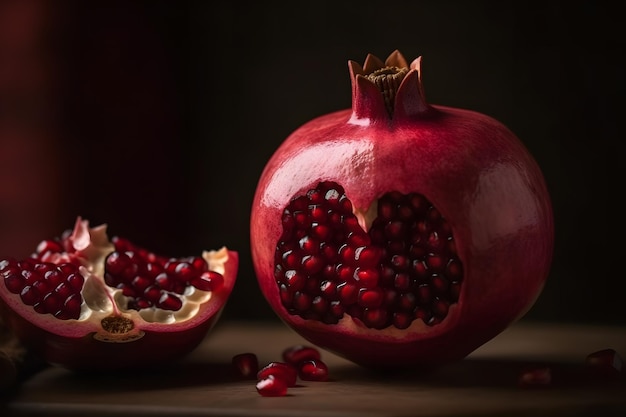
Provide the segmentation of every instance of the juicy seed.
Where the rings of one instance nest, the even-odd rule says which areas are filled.
[[[535,367],[531,367],[522,371],[519,376],[518,382],[518,386],[522,388],[544,388],[550,386],[552,382],[552,375],[551,368],[546,366],[537,366]]]
[[[610,379],[619,377],[622,372],[623,366],[623,361],[619,354],[614,349],[609,348],[601,350],[589,354],[586,358],[586,363],[589,373],[593,376]]]
[[[305,381],[327,381],[329,377],[328,367],[323,361],[319,360],[308,360],[300,364],[298,374],[300,378]]]
[[[440,211],[424,196],[418,193],[403,194],[395,191],[386,194],[378,200],[378,214],[369,231],[362,230],[353,211],[352,204],[339,184],[329,181],[320,183],[303,195],[294,197],[284,210],[282,217],[283,230],[275,251],[275,276],[283,305],[292,315],[329,324],[338,323],[346,314],[370,328],[383,329],[391,326],[404,330],[417,319],[433,327],[446,318],[452,305],[458,302],[461,295],[464,276],[463,265],[457,254],[452,229]]]
[[[286,396],[288,388],[286,383],[282,380],[271,375],[266,378],[259,380],[256,385],[257,392],[262,396],[267,397],[277,397]]]
[[[128,298],[127,308],[138,310],[156,308],[172,311],[177,311],[181,309],[184,303],[184,297],[191,291],[216,291],[224,285],[224,278],[220,273],[210,270],[205,260],[201,257],[167,258],[159,256],[142,248],[137,247],[129,241],[115,236],[112,240],[116,250],[107,256],[105,263],[105,283],[111,287],[121,289],[123,294]]]
[[[83,301],[81,292],[84,282],[84,278],[73,265],[67,264],[58,265],[51,263],[39,261],[35,258],[26,262],[13,260],[14,259],[0,261],[0,275],[5,286],[9,292],[19,295],[23,303],[33,307],[35,311],[41,314],[50,314],[60,319],[76,319],[80,318],[81,306]],[[50,250],[51,245],[48,240],[43,242],[48,245],[44,246],[45,250]]]
[[[250,379],[256,378],[257,374],[259,371],[259,363],[256,354],[247,352],[235,355],[232,359],[232,364],[238,372],[243,378]]]
[[[313,347],[304,345],[296,345],[286,348],[282,353],[282,357],[285,362],[293,365],[297,366],[306,361],[311,360],[321,360],[321,355],[319,350]]]
[[[298,372],[297,368],[292,365],[288,363],[280,362],[271,362],[265,366],[258,371],[257,376],[257,380],[262,380],[267,378],[271,376],[276,378],[284,382],[288,387],[292,387],[296,386]]]

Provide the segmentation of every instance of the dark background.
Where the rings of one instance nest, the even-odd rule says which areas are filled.
[[[620,2],[480,1],[341,2],[259,2],[155,1],[77,1],[41,2],[38,37],[29,51],[42,63],[44,83],[37,85],[42,98],[33,136],[33,149],[48,149],[40,160],[23,159],[31,183],[16,187],[31,197],[16,210],[5,197],[0,208],[4,255],[27,255],[41,239],[72,226],[78,214],[95,224],[107,223],[111,234],[120,234],[158,253],[180,257],[225,245],[241,254],[239,279],[224,316],[233,319],[276,319],[259,292],[253,272],[249,246],[249,213],[256,182],[266,161],[288,134],[313,117],[351,106],[347,60],[363,61],[369,52],[383,59],[397,48],[410,60],[422,55],[426,96],[431,103],[473,109],[502,121],[525,143],[543,170],[553,201],[557,231],[553,268],[543,293],[525,319],[571,322],[626,323],[622,301],[626,290],[622,238],[624,222],[620,197],[624,153],[622,123],[626,85],[624,23],[618,9]],[[17,84],[0,81],[0,104],[11,103],[6,93]],[[21,180],[12,171],[5,174],[5,185]],[[10,232],[29,230],[17,245]],[[0,131],[0,143],[9,149],[7,136]],[[11,32],[3,42],[11,45]]]

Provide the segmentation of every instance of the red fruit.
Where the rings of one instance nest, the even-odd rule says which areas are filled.
[[[268,397],[276,397],[285,396],[287,393],[288,387],[285,381],[270,374],[267,378],[262,379],[257,382],[256,387],[258,393],[263,396]]]
[[[256,376],[258,380],[262,380],[272,376],[281,380],[285,382],[288,387],[292,387],[296,386],[297,379],[298,373],[297,369],[292,365],[288,363],[278,362],[271,362],[259,370]]]
[[[88,221],[78,218],[73,230],[65,232],[59,239],[44,240],[30,258],[20,261],[9,259],[0,261],[0,309],[5,320],[24,344],[51,363],[78,370],[108,370],[159,365],[187,354],[197,346],[216,322],[234,286],[238,267],[238,254],[225,248],[215,251],[205,251],[201,256],[182,258],[165,258],[138,247],[121,238],[108,239],[105,225],[90,228]]]
[[[421,80],[420,57],[409,64],[397,50],[384,62],[369,54],[363,66],[349,61],[352,88],[352,108],[324,115],[305,124],[290,135],[269,160],[259,180],[251,211],[251,241],[254,266],[261,290],[278,317],[313,344],[366,366],[377,367],[434,366],[463,358],[525,314],[541,292],[551,264],[554,238],[552,204],[539,166],[517,137],[498,121],[476,112],[428,104],[425,100]]]

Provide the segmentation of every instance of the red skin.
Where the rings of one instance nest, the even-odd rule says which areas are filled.
[[[253,202],[251,217],[252,255],[260,287],[268,302],[284,322],[312,343],[368,367],[391,367],[412,365],[430,367],[461,359],[495,336],[528,311],[540,293],[550,270],[554,240],[553,212],[546,184],[537,163],[517,137],[501,123],[485,115],[470,111],[425,104],[416,71],[410,71],[398,93],[394,117],[390,119],[386,114],[380,93],[357,74],[361,68],[352,66],[353,88],[353,108],[324,115],[305,124],[290,135],[270,159],[260,178]],[[334,181],[342,185],[356,209],[364,211],[377,199],[390,190],[421,193],[434,204],[452,227],[458,254],[464,266],[464,279],[458,303],[451,306],[448,316],[439,325],[410,327],[417,333],[406,331],[379,331],[362,327],[356,332],[346,327],[351,318],[345,318],[337,325],[328,325],[289,314],[282,305],[273,273],[275,247],[282,231],[281,214],[291,198],[304,193],[321,181]]]

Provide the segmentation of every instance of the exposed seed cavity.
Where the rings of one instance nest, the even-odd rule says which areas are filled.
[[[113,239],[116,250],[106,258],[104,282],[111,287],[120,289],[127,298],[127,308],[136,310],[151,309],[158,309],[172,311],[179,311],[183,305],[183,298],[192,287],[202,291],[213,291],[221,287],[225,281],[220,273],[208,269],[208,265],[202,257],[168,258],[162,257],[134,245],[125,239],[117,237]]]
[[[275,277],[283,304],[290,314],[330,324],[337,323],[346,313],[371,328],[382,329],[393,326],[402,330],[418,319],[431,326],[440,323],[448,314],[450,306],[458,302],[464,275],[462,263],[458,257],[451,228],[437,208],[424,196],[418,193],[403,194],[393,191],[382,196],[377,203],[378,214],[369,231],[362,230],[352,211],[352,204],[339,184],[330,181],[320,183],[304,195],[294,197],[283,211],[282,218],[283,232],[276,246],[275,259]]]

